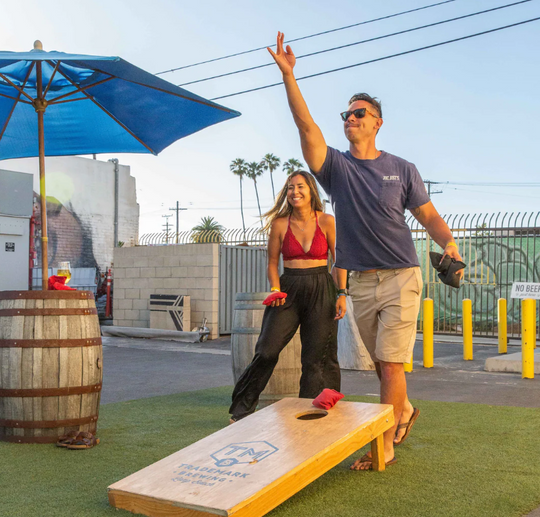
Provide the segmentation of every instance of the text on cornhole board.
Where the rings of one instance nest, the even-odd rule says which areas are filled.
[[[382,434],[393,425],[393,406],[341,401],[322,418],[315,420],[300,420],[297,416],[314,410],[310,399],[286,398],[191,445],[133,474],[109,487],[109,502],[115,507],[150,516],[201,517],[220,516],[255,517],[264,515],[368,443],[372,442],[372,448],[380,462],[380,469],[385,469],[382,457]]]

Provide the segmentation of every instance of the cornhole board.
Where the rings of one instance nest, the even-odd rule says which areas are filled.
[[[217,516],[256,517],[264,515],[371,441],[375,470],[385,470],[382,434],[394,424],[393,407],[389,405],[372,404],[341,401],[322,418],[309,420],[298,419],[298,415],[318,411],[311,404],[311,399],[285,398],[109,486],[109,501],[112,506],[152,517],[213,517]],[[361,482],[362,473],[350,472]]]

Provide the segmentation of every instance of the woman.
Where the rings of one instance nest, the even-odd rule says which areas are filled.
[[[266,386],[278,361],[280,352],[292,338],[300,325],[302,371],[299,396],[303,398],[315,398],[325,388],[340,390],[340,372],[337,356],[337,320],[342,318],[346,311],[345,285],[339,285],[338,291],[328,270],[327,259],[329,249],[335,259],[335,232],[334,217],[324,213],[314,178],[308,172],[298,171],[291,174],[278,196],[275,206],[266,214],[267,219],[266,230],[270,229],[268,248],[268,275],[272,293],[265,301],[268,305],[265,311],[260,336],[256,345],[254,359],[239,378],[232,395],[231,422],[244,418],[255,411],[260,394]],[[280,253],[283,254],[284,274],[280,277],[278,271]],[[345,283],[347,277],[340,275],[340,282]]]

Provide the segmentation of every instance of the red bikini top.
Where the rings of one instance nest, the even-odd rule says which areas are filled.
[[[290,216],[289,218],[287,231],[284,237],[281,251],[282,251],[284,261],[297,260],[327,260],[328,256],[328,243],[326,238],[319,225],[317,213],[316,214],[316,231],[309,251],[306,253],[300,243],[292,232],[290,224]]]

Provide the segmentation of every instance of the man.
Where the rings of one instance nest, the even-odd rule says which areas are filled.
[[[418,260],[410,231],[405,222],[405,209],[409,210],[426,229],[435,242],[444,249],[444,254],[461,261],[457,246],[448,227],[430,201],[419,173],[413,164],[376,148],[376,135],[383,122],[380,102],[366,94],[358,94],[352,97],[346,112],[342,113],[345,135],[349,143],[349,152],[342,153],[327,146],[321,131],[312,118],[295,79],[293,71],[296,60],[290,46],[283,48],[284,34],[278,33],[276,52],[269,50],[281,71],[291,112],[299,131],[304,158],[322,186],[331,197],[336,217],[336,266],[341,285],[348,270],[352,271],[349,280],[355,315],[361,337],[375,363],[381,386],[381,403],[394,405],[395,426],[384,434],[385,461],[387,465],[395,463],[394,448],[406,438],[419,413],[408,401],[403,363],[411,359],[415,338],[422,283]],[[372,469],[371,453],[367,453],[350,467],[354,470]]]

